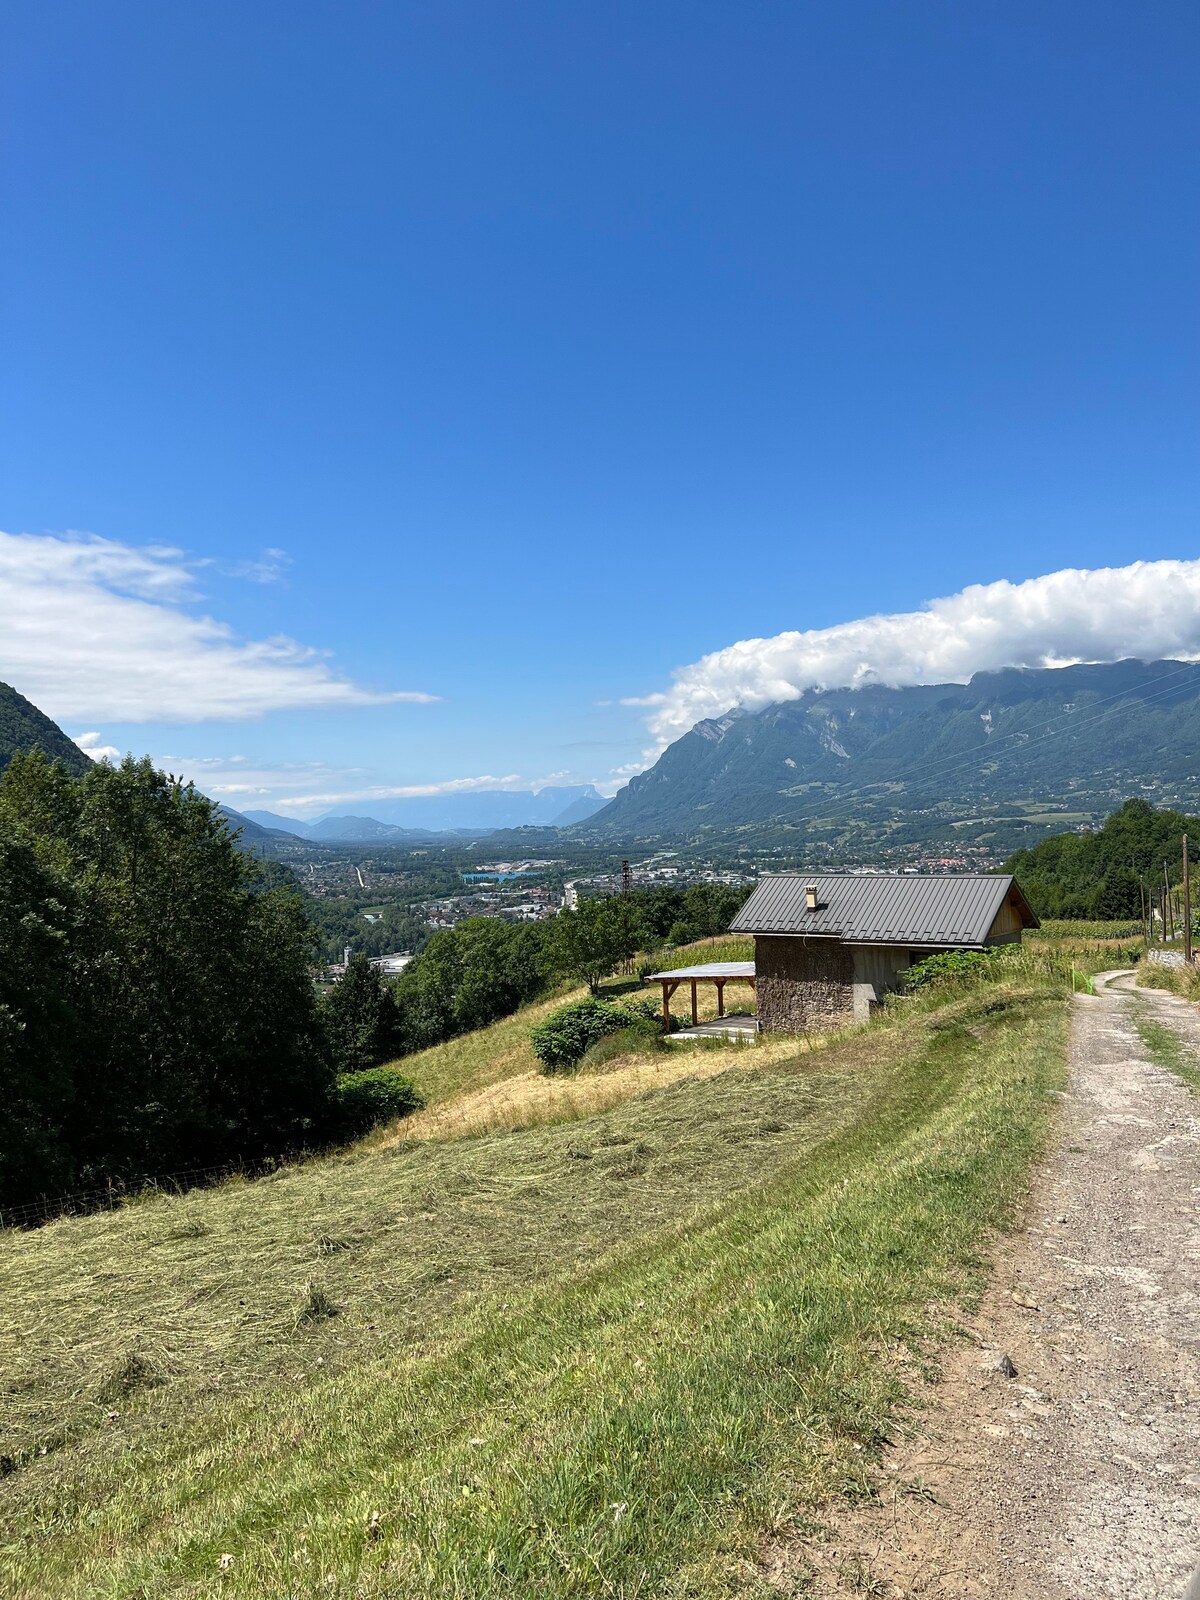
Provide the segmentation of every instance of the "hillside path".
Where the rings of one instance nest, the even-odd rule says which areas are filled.
[[[928,1390],[921,1435],[891,1450],[881,1503],[838,1524],[830,1546],[807,1548],[768,1579],[815,1567],[815,1594],[935,1597],[939,1600],[1200,1600],[1200,1426],[1200,1102],[1176,1076],[1148,1060],[1136,1019],[1147,1014],[1200,1051],[1200,1008],[1158,991],[1133,988],[1130,974],[1105,974],[1091,996],[1077,996],[1058,1143],[1034,1186],[1026,1227],[1002,1249],[993,1283],[963,1342],[946,1360],[942,1382]],[[1015,1378],[987,1369],[1003,1353],[1016,1368]]]

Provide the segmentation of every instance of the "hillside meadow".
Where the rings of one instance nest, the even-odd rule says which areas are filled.
[[[0,1235],[7,1314],[0,1329],[5,1474],[0,1480],[0,1573],[15,1596],[711,1596],[758,1593],[760,1541],[814,1527],[830,1497],[866,1493],[881,1441],[904,1423],[912,1366],[933,1363],[959,1301],[978,1290],[991,1231],[1012,1222],[1064,1073],[1067,989],[1049,962],[1032,957],[998,979],[924,996],[821,1046],[663,1052],[695,1068],[568,1121],[447,1138],[395,1135],[255,1181],[144,1201],[121,1211]],[[521,1074],[520,1041],[542,1006],[458,1045],[459,1069],[439,1057],[442,1106],[486,1088],[491,1056]]]
[[[387,1147],[408,1139],[447,1138],[559,1123],[607,1110],[639,1093],[665,1085],[685,1075],[711,1076],[729,1065],[731,1051],[708,1044],[617,1056],[609,1053],[601,1066],[586,1065],[575,1075],[544,1076],[531,1044],[531,1029],[563,1005],[584,998],[587,988],[562,985],[552,996],[486,1028],[401,1059],[396,1065],[417,1084],[427,1109],[373,1135],[370,1143]],[[636,965],[667,969],[687,964],[753,959],[753,940],[725,935],[642,958]],[[601,984],[603,997],[617,999],[648,998],[659,1005],[661,986],[617,975]],[[745,1063],[759,1064],[797,1051],[796,1041],[763,1041],[757,1041]],[[754,996],[748,985],[727,988],[727,1010],[752,1010]],[[715,989],[700,985],[697,1010],[702,1021],[717,1017]],[[672,1001],[675,1014],[686,1022],[690,1017],[688,994],[681,988]]]

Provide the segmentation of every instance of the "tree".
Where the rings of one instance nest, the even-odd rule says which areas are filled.
[[[547,979],[546,932],[539,924],[511,925],[492,917],[467,918],[454,929],[438,931],[398,980],[395,989],[404,1051],[416,1050],[489,1023],[512,1012],[543,991]]]
[[[378,1065],[398,1053],[398,1015],[393,995],[377,969],[364,954],[352,955],[345,974],[325,999],[323,1013],[326,1031],[335,1064],[340,1073],[358,1072]]]
[[[537,925],[511,925],[492,917],[468,918],[456,928],[460,965],[457,986],[452,1000],[455,1031],[471,1031],[510,1013],[542,990],[545,981],[544,936]]]
[[[302,1143],[328,1114],[333,1078],[319,1027],[308,965],[314,954],[312,931],[293,892],[266,886],[255,858],[237,850],[217,807],[190,787],[156,770],[148,760],[96,765],[77,781],[38,756],[15,757],[0,782],[0,841],[25,847],[41,869],[66,883],[74,909],[65,937],[70,954],[56,972],[57,997],[74,1014],[73,1093],[64,1100],[56,1138],[70,1154],[74,1183],[81,1188],[108,1178],[219,1164],[234,1156],[272,1152]]]
[[[583,900],[576,908],[561,911],[555,921],[552,948],[552,959],[556,969],[586,982],[592,995],[598,994],[600,980],[609,974],[624,954],[624,932],[620,920],[613,914],[611,901],[600,899]]]
[[[28,846],[0,839],[0,1076],[0,1206],[17,1203],[35,1194],[69,1189],[73,1164],[63,1135],[74,1093],[75,1016],[68,1000],[73,914],[69,887],[41,866]]]
[[[1103,920],[1139,919],[1141,915],[1141,893],[1137,875],[1127,868],[1115,867],[1102,879],[1094,901],[1094,916]]]
[[[1140,881],[1157,886],[1162,883],[1164,866],[1173,885],[1181,876],[1182,834],[1189,836],[1189,856],[1195,861],[1200,844],[1200,821],[1169,810],[1158,810],[1140,797],[1131,799],[1109,816],[1100,830],[1053,835],[1034,847],[1016,852],[1008,862],[1039,917],[1100,918],[1107,920],[1140,919],[1141,909]]]

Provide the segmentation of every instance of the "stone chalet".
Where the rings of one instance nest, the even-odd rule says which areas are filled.
[[[731,924],[731,932],[754,935],[756,1008],[761,1031],[819,1032],[839,1023],[864,1020],[910,965],[935,952],[977,950],[1020,940],[1024,929],[1039,925],[1014,877],[997,875],[838,874],[818,876],[766,875]]]

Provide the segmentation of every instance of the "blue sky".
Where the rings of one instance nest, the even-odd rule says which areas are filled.
[[[1189,4],[647,4],[79,3],[7,8],[0,37],[4,250],[0,530],[0,601],[27,620],[0,643],[0,674],[93,744],[169,756],[233,803],[305,810],[391,788],[564,776],[613,784],[727,683],[673,705],[672,674],[738,642],[916,609],[975,584],[1198,554],[1197,347],[1200,13]],[[1041,591],[988,591],[999,632]],[[1200,603],[1163,633],[1175,653],[1200,644]],[[674,716],[648,730],[657,708],[621,701],[667,694]],[[1134,589],[1153,617],[1163,569]],[[1107,611],[1089,633],[1103,656]]]

